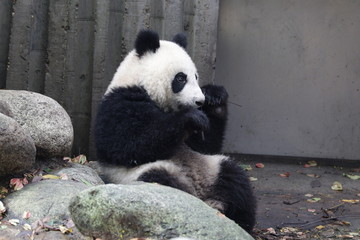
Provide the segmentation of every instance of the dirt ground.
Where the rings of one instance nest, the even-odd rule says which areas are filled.
[[[275,239],[285,240],[290,239],[360,239],[360,161],[330,160],[320,160],[298,159],[250,156],[235,156],[241,163],[251,178],[258,202],[257,223],[254,238],[258,240]],[[335,181],[342,185],[334,184]]]

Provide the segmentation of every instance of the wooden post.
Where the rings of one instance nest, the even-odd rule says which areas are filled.
[[[44,86],[46,55],[46,51],[48,34],[48,17],[49,1],[37,0],[33,0],[33,3],[31,11],[31,16],[32,24],[30,34],[30,38],[29,55],[28,59],[29,63],[28,70],[28,90],[37,92],[44,93]]]
[[[10,0],[1,0],[0,3],[0,57],[0,89],[5,88],[6,84],[6,76],[7,72],[8,56],[9,47],[10,31],[11,27],[12,9],[12,1]]]

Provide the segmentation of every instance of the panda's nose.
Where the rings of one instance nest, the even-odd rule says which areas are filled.
[[[199,101],[195,101],[195,104],[199,107],[203,106],[204,102],[203,100]]]

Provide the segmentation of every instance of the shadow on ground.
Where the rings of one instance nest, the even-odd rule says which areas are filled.
[[[280,158],[282,159],[259,156],[234,156],[244,168],[252,167],[248,171],[248,175],[252,178],[252,182],[258,201],[258,207],[256,231],[256,239],[356,239],[360,239],[360,179],[352,180],[349,175],[355,178],[360,177],[360,161],[352,161],[316,160],[309,167],[308,160]],[[342,184],[342,192],[331,189],[335,181]],[[261,163],[265,166],[261,168],[255,167],[257,163]]]

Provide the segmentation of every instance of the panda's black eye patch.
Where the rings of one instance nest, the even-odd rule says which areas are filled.
[[[187,75],[182,72],[180,72],[176,74],[172,82],[172,89],[173,93],[177,93],[181,91],[183,89],[187,82]]]

